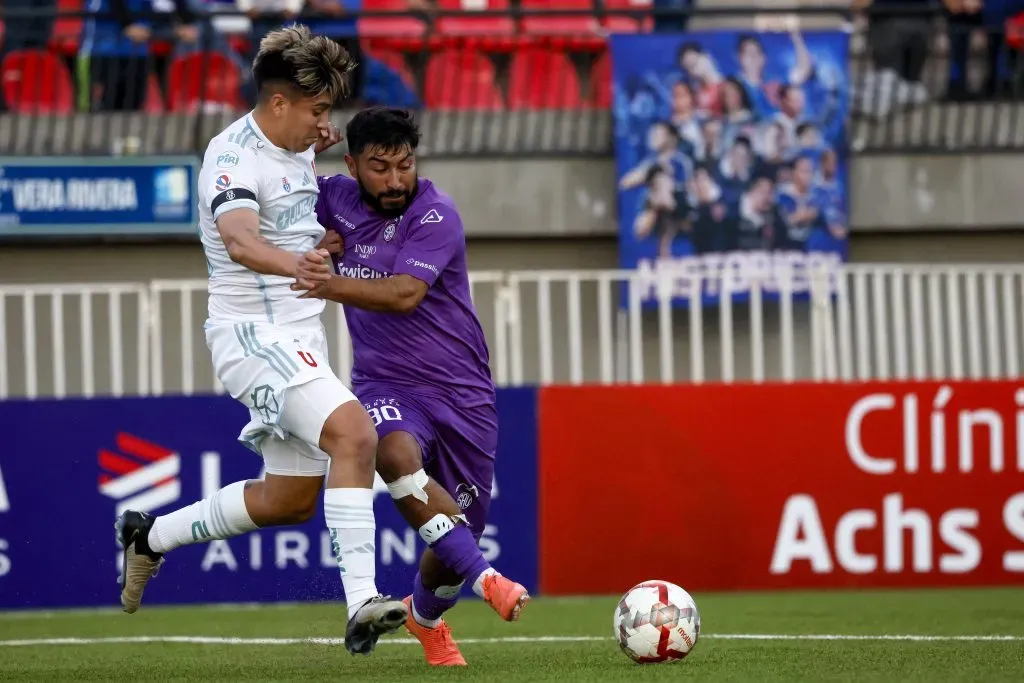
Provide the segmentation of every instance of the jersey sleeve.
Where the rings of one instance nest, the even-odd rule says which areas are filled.
[[[394,275],[407,274],[421,280],[432,286],[437,279],[459,251],[465,248],[465,240],[463,227],[460,216],[452,207],[434,203],[420,217],[414,218],[409,228],[409,236],[404,242],[396,260]]]
[[[207,161],[213,166],[203,174],[201,191],[203,199],[210,207],[214,221],[227,212],[237,209],[244,208],[259,212],[259,197],[258,160],[255,153],[249,149],[241,149],[234,145],[228,145],[221,149],[211,151]]]
[[[331,208],[331,203],[333,195],[333,189],[331,179],[335,176],[316,176],[319,192],[316,207],[317,222],[326,229],[329,230],[333,229],[331,218],[333,212]]]

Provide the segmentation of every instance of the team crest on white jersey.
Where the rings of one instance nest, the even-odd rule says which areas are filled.
[[[287,177],[283,177],[282,180],[282,185],[283,189],[287,192],[291,192],[291,185]]]

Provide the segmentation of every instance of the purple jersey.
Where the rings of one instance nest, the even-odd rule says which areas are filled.
[[[373,279],[408,273],[430,286],[424,298],[412,313],[405,315],[369,311],[345,305],[345,315],[354,349],[353,385],[375,382],[412,386],[422,392],[442,397],[453,405],[465,407],[492,404],[496,398],[490,373],[488,348],[470,296],[464,232],[461,219],[450,197],[436,189],[429,180],[420,179],[417,193],[402,216],[396,218],[380,216],[362,202],[357,182],[347,176],[318,177],[321,192],[316,208],[320,225],[343,236],[345,252],[334,257],[335,272],[344,277]]]

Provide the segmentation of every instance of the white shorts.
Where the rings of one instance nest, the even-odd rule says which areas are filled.
[[[271,474],[301,476],[323,476],[328,470],[329,458],[318,446],[323,426],[330,414],[344,403],[358,400],[330,369],[324,330],[319,318],[309,321],[281,327],[264,321],[229,324],[206,324],[206,339],[212,355],[214,372],[229,394],[249,408],[250,420],[238,437],[243,444],[264,458],[266,472]]]

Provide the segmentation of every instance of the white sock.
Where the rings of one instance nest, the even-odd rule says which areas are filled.
[[[415,603],[415,599],[412,600],[412,609],[414,620],[419,624],[427,628],[435,628],[440,625],[443,620],[442,618],[432,619],[428,619],[421,616],[416,609]]]
[[[257,528],[247,512],[244,500],[245,481],[239,481],[219,490],[210,497],[160,517],[155,520],[148,537],[150,549],[158,553],[164,553],[179,547],[219,539],[225,539],[246,533]]]
[[[340,571],[348,608],[348,618],[352,618],[361,606],[378,594],[375,582],[375,519],[372,505],[373,499],[373,489],[345,488],[331,488],[325,490],[324,503],[326,523],[332,539],[332,546]]]
[[[483,585],[484,580],[487,576],[498,573],[492,568],[488,568],[479,575],[473,584],[472,589],[477,596],[481,598],[484,598]]]

